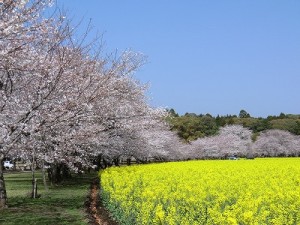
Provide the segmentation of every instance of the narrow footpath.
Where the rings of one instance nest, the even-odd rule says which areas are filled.
[[[101,201],[99,194],[99,179],[95,178],[92,182],[90,187],[90,191],[86,201],[86,210],[88,215],[89,223],[91,225],[118,225],[118,223],[111,218],[108,212],[104,207]]]

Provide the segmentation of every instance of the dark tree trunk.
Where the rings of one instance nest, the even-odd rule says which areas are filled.
[[[116,166],[120,166],[119,163],[119,158],[115,158],[114,157],[113,162],[115,165]]]
[[[102,156],[103,155],[99,154],[96,159],[95,162],[95,163],[97,166],[96,170],[103,169],[102,166],[101,162],[102,160]]]
[[[51,183],[51,185],[61,183],[64,179],[71,178],[71,174],[70,169],[66,166],[68,165],[62,164],[53,164],[52,163],[51,168],[48,169],[48,177]]]
[[[53,182],[56,184],[60,183],[62,180],[61,170],[61,166],[59,163],[57,166],[56,164],[53,174]]]
[[[128,166],[132,165],[131,164],[131,158],[127,158],[127,160],[126,161]]]
[[[71,178],[71,174],[70,170],[67,165],[63,164],[62,167],[62,179]]]
[[[109,162],[107,161],[103,158],[103,164],[102,168],[104,169],[108,167],[109,166]]]
[[[47,169],[48,180],[49,180],[52,187],[53,184],[52,180],[53,174],[52,176],[53,172],[52,165],[51,167]]]
[[[62,179],[61,174],[61,166],[58,164],[54,164],[50,166],[52,167],[48,169],[48,177],[51,183],[51,185],[60,183]]]
[[[5,183],[3,173],[3,161],[4,157],[2,156],[0,156],[0,210],[4,208],[7,208],[7,197]]]

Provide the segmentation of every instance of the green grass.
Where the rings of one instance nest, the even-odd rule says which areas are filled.
[[[53,187],[49,186],[49,191],[45,191],[42,181],[41,173],[37,173],[36,177],[38,178],[38,194],[41,194],[41,197],[37,199],[30,199],[31,185],[31,173],[25,172],[15,172],[13,173],[6,173],[4,177],[5,177],[8,199],[8,208],[0,211],[0,224],[6,225],[21,224],[30,225],[28,224],[50,225],[54,224],[59,225],[67,224],[78,225],[88,224],[85,211],[84,203],[88,194],[91,179],[97,175],[95,174],[86,174],[79,176],[74,176],[61,184]]]

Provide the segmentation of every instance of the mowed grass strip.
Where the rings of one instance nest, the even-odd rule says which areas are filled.
[[[30,199],[31,185],[31,172],[9,172],[4,175],[6,184],[8,199],[8,208],[1,211],[0,214],[0,224],[6,225],[25,224],[37,224],[41,225],[46,224],[67,224],[78,225],[87,224],[88,222],[85,211],[84,203],[88,194],[91,181],[96,175],[95,173],[80,175],[75,175],[71,178],[58,185],[53,186],[49,186],[49,190],[46,192],[42,182],[42,177],[40,171],[35,175],[38,179],[38,193],[42,196],[37,199]]]

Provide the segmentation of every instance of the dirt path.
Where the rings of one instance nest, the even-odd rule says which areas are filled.
[[[118,225],[117,221],[112,220],[107,210],[106,210],[101,202],[99,194],[99,179],[94,179],[92,183],[90,188],[90,192],[86,202],[86,209],[88,216],[90,225]]]

